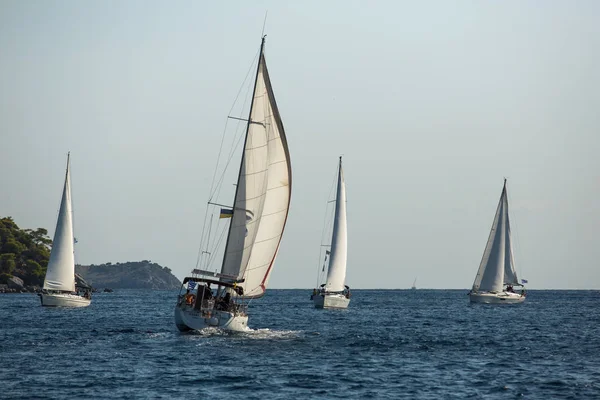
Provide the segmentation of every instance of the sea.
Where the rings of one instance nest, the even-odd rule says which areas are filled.
[[[178,291],[126,290],[95,294],[90,307],[78,309],[43,308],[34,294],[0,294],[0,399],[49,399],[374,399],[600,399],[600,291],[529,291],[526,302],[518,305],[469,305],[467,290],[354,290],[349,310],[318,310],[311,307],[310,289],[302,290],[268,290],[266,297],[251,302],[249,310],[249,332],[229,333],[213,329],[183,334],[176,329],[172,315]]]

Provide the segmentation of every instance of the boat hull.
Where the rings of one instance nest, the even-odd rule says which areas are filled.
[[[248,331],[247,325],[248,319],[248,315],[236,315],[231,312],[214,310],[209,313],[198,310],[188,307],[177,305],[174,312],[175,316],[175,323],[177,327],[181,332],[185,332],[193,330],[199,330],[210,327],[222,329],[230,331],[239,332]]]
[[[313,300],[315,308],[322,309],[328,308],[332,308],[343,309],[348,308],[350,300],[349,298],[342,294],[318,294],[313,296]]]
[[[496,304],[512,304],[521,303],[525,301],[526,296],[518,293],[506,292],[490,293],[492,292],[475,292],[470,294],[470,302],[473,303]]]
[[[40,296],[42,306],[51,307],[85,307],[90,306],[91,300],[81,296],[72,294],[60,293],[41,293]]]

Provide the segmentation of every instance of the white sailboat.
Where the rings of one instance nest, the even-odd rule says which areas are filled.
[[[84,307],[90,305],[91,301],[91,293],[87,290],[85,296],[81,296],[76,292],[75,277],[74,242],[72,212],[70,178],[70,153],[67,159],[67,165],[65,181],[62,196],[59,213],[50,256],[44,281],[42,293],[40,295],[42,306],[75,307]]]
[[[259,51],[258,64],[247,123],[245,139],[234,199],[234,206],[220,211],[220,218],[230,218],[223,259],[220,272],[208,270],[209,261],[205,269],[194,269],[191,276],[184,279],[185,294],[180,292],[175,309],[175,323],[180,331],[198,330],[208,327],[214,327],[235,331],[246,331],[248,321],[247,308],[249,300],[263,296],[267,288],[286,223],[291,197],[291,169],[289,152],[283,126],[270,81],[264,54],[264,36]],[[212,260],[208,245],[206,251],[201,252],[208,260]],[[217,288],[214,293],[210,285]],[[208,201],[210,205],[220,205]]]
[[[331,244],[331,249],[325,256],[329,255],[329,261],[326,282],[317,289],[314,289],[311,298],[313,300],[315,308],[347,308],[349,304],[351,295],[349,287],[345,285],[346,270],[347,262],[347,228],[346,205],[346,194],[344,177],[342,165],[342,157],[339,158],[339,165],[334,220]]]
[[[417,278],[416,277],[411,287],[412,290],[416,290],[416,282]]]
[[[515,269],[511,240],[506,183],[506,178],[491,230],[485,249],[472,289],[469,294],[471,303],[522,303],[525,299],[525,292],[524,287],[519,294],[514,291],[514,286],[520,286]]]

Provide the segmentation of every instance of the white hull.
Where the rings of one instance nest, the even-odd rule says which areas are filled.
[[[231,312],[214,310],[211,312],[196,310],[191,307],[177,305],[175,308],[175,322],[178,329],[182,332],[193,330],[199,330],[210,327],[218,328],[226,330],[240,332],[249,330],[247,327],[248,315],[235,315]]]
[[[91,300],[78,295],[70,294],[57,293],[49,294],[42,293],[40,295],[42,306],[55,307],[85,307],[90,306]]]
[[[495,293],[487,292],[475,292],[470,294],[470,302],[473,303],[498,304],[513,304],[520,303],[524,302],[526,297],[518,293],[508,292],[499,292]]]
[[[333,308],[344,309],[348,307],[350,300],[349,298],[342,294],[318,294],[313,296],[313,300],[315,308]]]

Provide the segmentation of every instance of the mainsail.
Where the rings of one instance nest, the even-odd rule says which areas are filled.
[[[346,213],[346,196],[345,185],[342,166],[342,159],[340,156],[337,187],[335,213],[332,238],[330,259],[325,290],[335,292],[343,291],[345,281],[347,257],[347,236]]]
[[[504,284],[519,284],[514,266],[511,243],[507,193],[505,180],[504,185],[491,230],[473,287],[473,291],[482,291],[497,292],[502,291]]]
[[[264,38],[261,47],[253,96],[234,202],[234,207],[227,240],[221,273],[245,280],[240,285],[244,291],[244,297],[261,297],[266,289],[286,223],[291,197],[291,169],[289,153],[283,126],[276,104],[263,52]]]
[[[70,174],[69,155],[68,157],[66,174],[58,218],[52,248],[45,278],[43,288],[47,290],[68,291],[75,291],[74,265],[74,244],[70,181]]]

